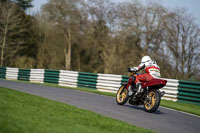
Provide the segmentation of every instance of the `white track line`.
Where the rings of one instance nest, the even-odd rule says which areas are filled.
[[[189,115],[194,116],[200,118],[200,116],[188,113],[181,111],[169,108],[161,106],[159,107],[163,108],[174,111],[183,113]]]

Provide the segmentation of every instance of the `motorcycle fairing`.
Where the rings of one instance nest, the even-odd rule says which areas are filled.
[[[159,89],[166,85],[167,81],[168,80],[158,79],[152,79],[152,80],[142,83],[142,88],[149,87],[151,89],[152,88]]]

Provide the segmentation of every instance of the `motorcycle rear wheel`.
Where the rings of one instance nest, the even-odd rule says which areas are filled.
[[[116,97],[116,101],[118,105],[124,105],[128,100],[129,96],[128,95],[128,91],[125,87],[124,85],[120,87],[117,92]]]
[[[145,99],[144,107],[145,111],[151,113],[156,111],[160,104],[161,98],[160,93],[156,90],[155,89],[151,90],[148,94],[146,101]]]

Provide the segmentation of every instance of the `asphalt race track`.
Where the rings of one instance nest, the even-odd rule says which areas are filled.
[[[84,109],[92,111],[105,116],[111,117],[117,119],[142,127],[156,131],[160,133],[200,133],[200,117],[191,115],[184,113],[167,109],[161,107],[154,113],[146,113],[143,109],[143,107],[135,107],[128,104],[121,106],[116,104],[115,98],[107,96],[100,95],[74,90],[55,87],[51,87],[40,85],[33,84],[29,84],[18,82],[3,80],[0,79],[0,86],[3,87],[9,88],[20,91],[43,97],[49,99],[62,102],[68,104]]]

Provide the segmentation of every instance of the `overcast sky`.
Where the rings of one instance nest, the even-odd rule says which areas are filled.
[[[189,11],[187,12],[191,14],[196,18],[196,22],[200,25],[200,0],[139,0],[142,1],[144,4],[147,1],[151,1],[159,3],[162,5],[163,5],[168,8],[184,7],[185,8]],[[40,11],[41,5],[46,3],[49,0],[33,0],[33,3],[32,3],[34,7],[28,10],[29,15],[30,14],[34,13],[38,11]],[[113,1],[118,1],[122,2],[123,1],[128,1],[126,0],[115,0]]]

